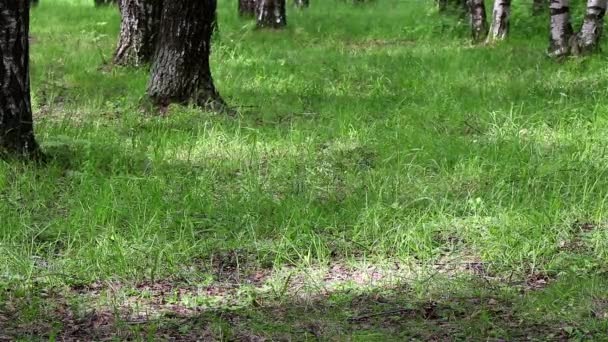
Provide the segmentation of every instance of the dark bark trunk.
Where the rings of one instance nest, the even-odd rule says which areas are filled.
[[[0,58],[2,62],[0,69],[0,156],[9,156],[35,158],[43,158],[38,145],[34,138],[30,91],[29,68],[29,1],[0,0]]]
[[[469,7],[473,42],[475,43],[483,41],[486,37],[488,32],[488,28],[486,16],[486,12],[485,5],[483,0],[469,0]]]
[[[119,41],[114,60],[114,64],[129,66],[138,66],[150,62],[155,52],[162,9],[162,0],[122,0],[120,4],[121,18],[121,29]]]
[[[586,13],[584,19],[581,30],[577,35],[575,40],[573,43],[573,54],[580,54],[591,53],[599,49],[599,42],[603,32],[603,24],[605,12],[606,12],[607,0],[588,0],[587,3]]]
[[[511,0],[495,0],[493,10],[492,23],[490,27],[488,36],[487,41],[490,42],[497,40],[501,40],[505,39],[507,35],[509,30],[511,5]]]
[[[255,15],[256,4],[256,0],[239,0],[239,4],[238,9],[239,15],[245,17],[254,17]]]
[[[309,0],[294,0],[294,4],[299,8],[305,8],[309,7]]]
[[[257,0],[256,13],[257,22],[257,26],[261,28],[267,27],[274,28],[281,28],[285,27],[287,23],[286,18],[286,11],[285,0]]]
[[[533,16],[537,16],[543,14],[546,10],[548,6],[548,1],[546,0],[533,0],[532,9],[532,14]]]
[[[113,4],[117,4],[118,2],[118,0],[95,0],[95,6],[105,6]]]
[[[172,103],[186,104],[192,103],[214,111],[221,111],[226,110],[226,106],[214,86],[209,65],[209,57],[211,49],[211,38],[215,19],[216,5],[216,0],[189,0],[175,1],[171,0],[164,3],[162,13],[158,45],[155,55],[148,90],[148,94],[153,102],[163,110]]]
[[[550,5],[550,13],[551,17],[550,22],[550,45],[547,52],[549,56],[558,58],[566,56],[570,54],[570,42],[573,34],[573,30],[570,19],[570,15],[569,0],[551,0]]]

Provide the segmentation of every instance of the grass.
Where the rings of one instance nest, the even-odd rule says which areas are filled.
[[[510,40],[494,46],[470,47],[466,25],[453,16],[439,16],[428,2],[386,0],[360,6],[338,1],[316,1],[307,11],[290,10],[285,31],[257,31],[252,22],[237,18],[234,4],[219,3],[220,30],[215,40],[211,67],[221,95],[241,112],[237,119],[176,106],[165,119],[140,111],[148,76],[146,69],[107,68],[118,33],[119,14],[113,8],[97,9],[85,1],[45,1],[32,13],[32,81],[37,137],[53,160],[47,168],[0,162],[0,339],[111,338],[161,339],[176,336],[215,340],[260,339],[282,340],[497,339],[604,339],[608,323],[608,222],[605,217],[608,194],[606,141],[608,81],[605,54],[557,63],[545,58],[547,17],[531,18],[529,8],[516,3]]]

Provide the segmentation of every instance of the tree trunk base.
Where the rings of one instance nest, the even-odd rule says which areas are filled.
[[[472,39],[473,43],[477,43],[482,42],[486,39],[488,33],[488,29],[486,15],[485,5],[483,0],[469,0],[470,22],[471,20]]]
[[[238,12],[239,16],[244,17],[251,18],[255,17],[256,5],[256,0],[239,0]]]
[[[573,30],[570,19],[570,15],[569,0],[555,0],[550,3],[551,18],[550,19],[550,43],[547,52],[547,56],[554,58],[563,58],[570,55],[573,34]]]
[[[607,4],[606,0],[588,0],[586,14],[580,32],[576,36],[574,44],[576,49],[574,52],[578,55],[585,54],[589,54],[599,50],[600,41],[603,31],[604,18]]]
[[[301,9],[309,7],[309,0],[295,0],[294,2],[296,7],[300,8]]]
[[[211,50],[211,38],[214,28],[216,8],[216,0],[181,0],[179,1],[168,1],[164,3],[159,36],[158,48],[155,56],[148,88],[148,95],[152,103],[164,113],[170,104],[196,105],[208,110],[224,112],[227,106],[215,88],[209,65],[209,58]]]
[[[121,30],[118,44],[114,58],[114,64],[124,66],[132,66],[136,67],[150,62],[155,51],[162,7],[161,0],[124,0],[120,2],[121,22]]]
[[[492,23],[490,27],[488,37],[487,35],[486,43],[491,43],[497,41],[504,40],[507,36],[509,31],[510,21],[510,15],[511,5],[510,0],[495,0],[493,11]]]
[[[15,137],[5,136],[0,139],[0,159],[6,160],[15,159],[19,159],[30,160],[38,162],[46,162],[46,157],[35,140],[33,136],[28,134],[26,137]]]
[[[279,29],[284,27],[287,25],[285,0],[257,0],[256,13],[257,24],[258,28],[270,28]]]
[[[43,155],[34,137],[30,90],[29,45],[29,16],[30,10],[29,1],[4,1],[0,13],[0,60],[0,72],[1,76],[0,81],[0,157],[5,158],[34,159],[43,159]]]

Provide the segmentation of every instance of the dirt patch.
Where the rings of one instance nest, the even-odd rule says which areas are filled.
[[[211,260],[198,266],[211,274],[210,281],[192,282],[176,279],[147,280],[132,284],[113,281],[74,286],[65,292],[49,293],[43,298],[27,297],[13,300],[0,313],[0,340],[11,340],[26,336],[56,336],[58,340],[98,340],[146,338],[152,336],[176,341],[207,340],[261,341],[272,340],[293,340],[297,335],[319,340],[356,333],[404,338],[403,332],[412,331],[405,338],[442,341],[457,336],[463,337],[482,336],[497,340],[526,340],[550,335],[557,339],[579,332],[569,328],[564,330],[554,322],[543,324],[522,320],[512,297],[501,297],[500,287],[521,288],[522,292],[541,291],[555,280],[549,275],[537,272],[515,282],[490,276],[485,264],[473,256],[448,260],[422,271],[405,262],[379,263],[334,263],[329,265],[303,268],[285,267],[272,270],[253,267],[255,263],[243,253],[219,253]],[[608,301],[597,299],[590,315],[597,319],[608,317]],[[31,307],[37,307],[37,317],[26,317]]]
[[[591,316],[598,319],[604,320],[608,320],[608,299],[606,298],[597,298],[593,300],[593,302],[591,310]]]
[[[523,290],[528,291],[536,291],[541,290],[545,288],[551,284],[555,279],[547,274],[545,273],[533,273],[528,276],[525,283]]]

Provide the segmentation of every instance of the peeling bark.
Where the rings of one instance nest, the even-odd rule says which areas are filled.
[[[239,0],[238,12],[240,16],[245,17],[253,17],[255,16],[256,4],[256,0]]]
[[[578,54],[591,53],[599,49],[599,42],[603,32],[603,23],[607,5],[607,0],[588,0],[587,3],[586,13],[584,19],[580,32],[576,35],[576,39],[573,43],[573,53]]]
[[[486,15],[485,5],[483,0],[469,0],[469,7],[470,17],[472,32],[472,39],[475,43],[483,41],[487,37],[488,29]]]
[[[42,160],[43,156],[35,139],[33,131],[33,122],[31,106],[29,70],[29,1],[0,0],[0,59],[3,63],[0,67],[0,156],[25,157]]]
[[[148,87],[148,95],[153,102],[163,110],[173,103],[184,104],[191,103],[215,111],[226,111],[226,106],[214,86],[209,65],[209,57],[211,49],[211,38],[214,27],[216,8],[216,0],[182,0],[180,1],[165,1],[162,12],[158,45],[153,64],[151,76]]]
[[[274,28],[281,28],[285,27],[287,23],[286,18],[286,11],[285,0],[257,0],[256,14],[257,24],[258,27],[263,28],[267,27]]]
[[[511,0],[495,0],[493,9],[492,22],[489,30],[489,34],[487,38],[487,42],[505,39],[509,31],[510,19],[511,4]]]
[[[120,4],[121,18],[121,29],[119,41],[114,59],[115,64],[127,66],[138,66],[150,62],[155,51],[162,9],[162,0],[122,0]]]
[[[569,0],[551,0],[550,5],[550,45],[547,52],[549,56],[558,58],[566,56],[570,54],[570,41],[573,34],[573,30],[570,19],[570,15]]]

